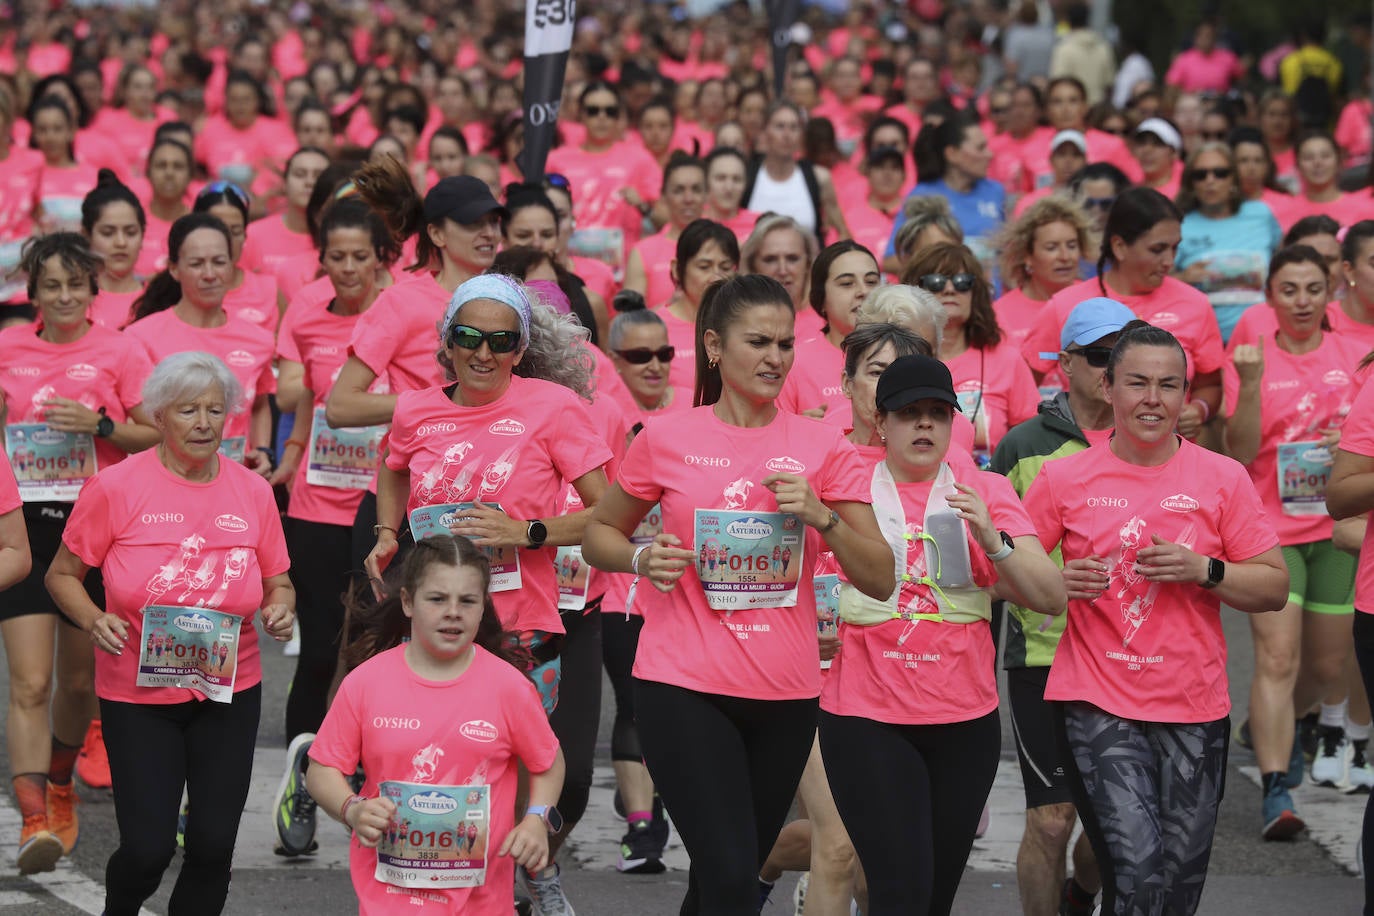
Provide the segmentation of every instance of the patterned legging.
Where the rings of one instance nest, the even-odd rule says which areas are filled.
[[[1077,765],[1069,775],[1077,809],[1100,866],[1104,893],[1101,912],[1126,916],[1186,916],[1195,912],[1203,891],[1226,769],[1229,719],[1197,724],[1153,723],[1122,719],[1086,703],[1063,703],[1058,740]]]

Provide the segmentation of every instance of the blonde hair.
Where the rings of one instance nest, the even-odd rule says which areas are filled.
[[[1086,257],[1096,249],[1097,242],[1088,217],[1079,204],[1069,198],[1055,194],[1041,199],[1026,209],[1021,216],[1005,226],[993,244],[1000,252],[998,264],[1001,277],[1019,287],[1029,280],[1024,261],[1032,254],[1036,232],[1041,228],[1057,223],[1065,223],[1074,228],[1082,255]]]

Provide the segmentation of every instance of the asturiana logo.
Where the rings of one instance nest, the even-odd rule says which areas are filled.
[[[1196,511],[1200,508],[1199,502],[1190,496],[1183,494],[1176,494],[1165,498],[1160,503],[1161,507],[1170,511],[1181,513],[1188,513]]]
[[[493,435],[514,436],[524,435],[526,428],[520,421],[508,417],[497,420],[490,425],[489,430]]]
[[[214,628],[210,619],[204,615],[196,613],[178,615],[173,622],[175,626],[187,632],[206,633],[212,632]]]
[[[30,437],[31,442],[38,445],[60,445],[66,441],[66,435],[61,432],[45,428],[43,429],[35,430]]]
[[[1350,376],[1342,370],[1338,369],[1333,369],[1326,372],[1323,376],[1323,380],[1324,384],[1334,387],[1343,387],[1350,384]]]
[[[65,373],[68,378],[78,381],[91,381],[97,378],[98,372],[96,368],[89,364],[80,363],[70,366]]]
[[[487,743],[493,742],[500,736],[497,728],[491,723],[484,720],[470,720],[462,725],[459,730],[460,734],[471,740]]]
[[[253,354],[245,350],[231,350],[226,356],[225,360],[228,364],[241,367],[246,367],[254,364],[255,358]]]
[[[1316,447],[1305,450],[1301,455],[1301,459],[1306,462],[1317,465],[1328,466],[1333,463],[1333,458],[1328,448],[1324,447]]]
[[[223,530],[236,533],[246,531],[249,527],[247,522],[243,519],[233,514],[222,514],[215,519],[216,526]]]
[[[766,463],[766,467],[770,470],[781,473],[800,474],[804,473],[806,469],[805,465],[796,459],[789,456],[779,456],[771,459]]]
[[[440,815],[449,813],[457,809],[458,803],[454,798],[436,790],[432,790],[413,796],[407,802],[407,806],[413,811],[419,814]]]
[[[730,522],[725,529],[726,533],[733,537],[745,540],[760,540],[772,536],[775,529],[770,523],[755,517],[748,517]]]

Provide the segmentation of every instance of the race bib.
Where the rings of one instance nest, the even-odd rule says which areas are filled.
[[[583,560],[580,545],[579,546],[558,547],[553,559],[558,587],[559,600],[558,604],[559,610],[584,610],[587,604],[591,570],[588,564]]]
[[[10,424],[5,427],[5,443],[21,498],[24,502],[40,502],[44,501],[71,502],[75,501],[85,481],[95,474],[98,468],[93,437],[86,433],[67,433],[54,430],[41,424]]]
[[[1325,495],[1333,460],[1329,450],[1317,441],[1278,444],[1277,452],[1277,482],[1282,512],[1286,515],[1297,516],[1327,515]]]
[[[381,797],[390,799],[397,808],[377,847],[377,864],[374,876],[378,881],[404,888],[453,888],[482,886],[485,881],[490,815],[490,787],[428,785],[384,780],[379,787]]]
[[[324,406],[318,406],[314,409],[308,449],[307,482],[312,485],[351,490],[366,490],[376,472],[380,445],[387,429],[385,425],[349,428],[331,428],[326,421]]]
[[[797,602],[797,586],[804,553],[804,525],[797,515],[778,512],[750,512],[696,509],[694,515],[694,541],[697,554],[697,572],[710,607],[715,610],[729,611],[794,606]]]
[[[601,261],[620,271],[624,260],[624,229],[599,227],[574,230],[569,239],[568,248],[570,254]]]
[[[818,624],[818,636],[833,636],[837,631],[839,604],[840,580],[838,574],[823,574],[813,576],[813,582]],[[822,660],[820,664],[823,670],[830,669],[832,660]]]
[[[221,444],[218,450],[220,455],[235,463],[242,464],[246,454],[247,436],[242,436],[222,438]]]
[[[640,522],[629,538],[630,542],[636,546],[652,544],[654,540],[663,530],[661,504],[655,504]]]
[[[179,687],[197,690],[214,702],[227,703],[232,701],[237,663],[237,650],[242,617],[208,609],[153,605],[143,610],[142,637],[136,686],[154,688]]]
[[[473,507],[474,503],[469,501],[455,504],[437,504],[415,508],[410,514],[410,525],[413,537],[418,541],[433,536],[451,533],[451,529],[463,516],[463,512]],[[491,592],[520,589],[521,585],[520,560],[517,547],[483,547],[483,551],[488,558],[491,571]],[[483,503],[497,509],[501,508],[500,503]]]

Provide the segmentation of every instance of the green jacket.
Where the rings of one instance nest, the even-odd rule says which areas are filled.
[[[1023,498],[1046,462],[1082,451],[1090,445],[1073,417],[1066,393],[1062,392],[1040,404],[1037,415],[1011,429],[998,445],[992,457],[990,469],[1007,476],[1017,493]],[[1065,626],[1065,615],[1052,616],[1035,613],[1007,602],[1008,628],[1003,657],[1004,668],[1049,667]],[[1060,550],[1057,545],[1049,556],[1062,566]]]

